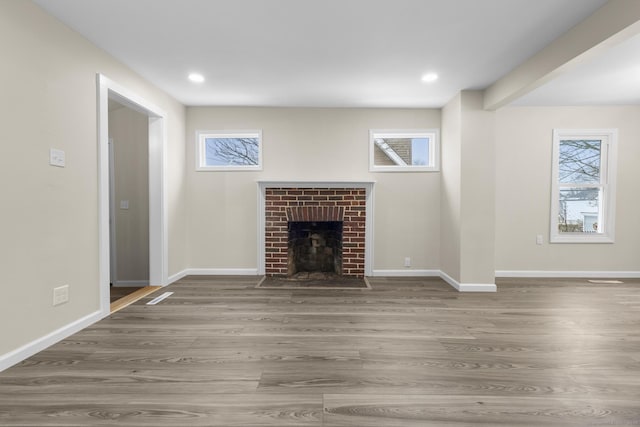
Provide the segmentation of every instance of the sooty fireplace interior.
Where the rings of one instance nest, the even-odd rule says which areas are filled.
[[[288,276],[293,276],[299,273],[312,273],[316,272],[342,274],[342,245],[343,221],[322,221],[318,222],[292,221],[288,223]]]

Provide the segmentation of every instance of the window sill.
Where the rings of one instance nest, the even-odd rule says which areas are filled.
[[[549,243],[566,243],[595,244],[611,244],[615,242],[613,237],[606,235],[594,235],[571,234],[567,235],[551,235]]]
[[[256,171],[262,171],[262,166],[227,166],[229,167],[221,166],[202,166],[196,168],[196,172],[227,172],[231,171],[236,172],[240,172],[245,171],[243,172]]]
[[[439,167],[409,166],[410,167],[404,166],[387,166],[389,167],[381,166],[376,166],[374,167],[370,167],[369,172],[373,173],[382,172],[408,173],[415,172],[440,172]]]

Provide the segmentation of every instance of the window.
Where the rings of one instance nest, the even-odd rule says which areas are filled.
[[[553,136],[553,164],[550,242],[555,243],[610,243],[614,242],[615,177],[617,130],[613,129],[583,130],[563,130],[555,129]]]
[[[227,171],[250,170],[262,170],[262,138],[261,131],[257,130],[250,131],[198,131],[197,136],[196,159],[196,169],[199,171]]]
[[[370,130],[370,171],[374,172],[395,171],[439,171],[439,143],[437,130],[413,130],[409,131],[399,130]]]

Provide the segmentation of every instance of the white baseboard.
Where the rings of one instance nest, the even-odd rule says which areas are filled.
[[[229,268],[191,268],[185,270],[186,275],[239,275],[258,276],[258,269],[245,269],[237,268],[239,269]]]
[[[465,284],[460,284],[460,287],[456,289],[461,292],[497,292],[497,284],[479,284],[463,283]]]
[[[640,278],[640,271],[548,271],[526,270],[499,270],[495,272],[495,277],[510,278],[603,278]]]
[[[403,270],[372,270],[372,276],[377,277],[440,277],[440,270],[419,270],[405,269]]]
[[[372,276],[377,277],[385,276],[388,277],[440,277],[455,289],[461,292],[496,292],[498,287],[494,284],[482,284],[460,283],[444,272],[440,270],[408,270],[374,270]]]
[[[39,352],[64,339],[102,319],[103,315],[101,311],[96,311],[54,331],[46,335],[20,347],[6,354],[0,355],[0,372],[26,359]]]
[[[496,284],[479,284],[465,283],[461,283],[454,279],[446,273],[440,270],[440,277],[457,290],[461,292],[496,292],[497,288]]]
[[[144,287],[149,285],[149,281],[147,280],[119,280],[115,282],[117,283],[113,283],[113,287]]]

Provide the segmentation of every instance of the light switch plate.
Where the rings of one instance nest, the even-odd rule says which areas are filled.
[[[50,162],[49,160],[50,165],[58,167],[65,167],[66,160],[65,157],[65,152],[62,150],[51,148],[50,151]]]
[[[120,209],[126,210],[129,209],[129,200],[120,200]]]

